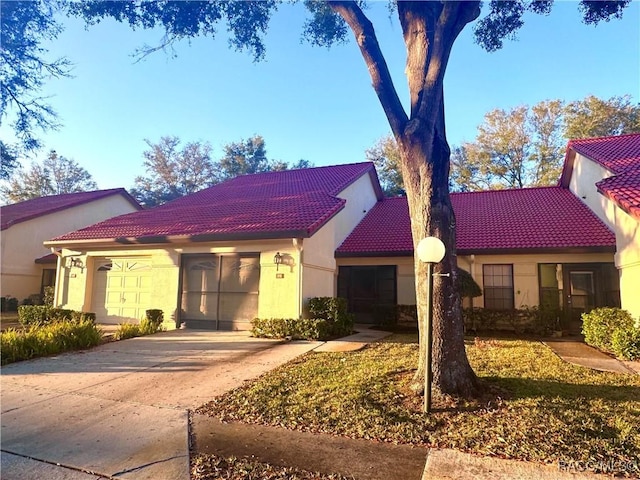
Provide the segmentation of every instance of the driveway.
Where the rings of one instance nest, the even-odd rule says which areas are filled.
[[[58,478],[63,479],[113,478],[167,480],[189,479],[188,411],[241,384],[318,346],[320,342],[283,342],[251,338],[247,332],[216,332],[192,330],[175,330],[150,336],[106,344],[88,351],[72,353],[8,365],[1,369],[1,421],[2,479]]]

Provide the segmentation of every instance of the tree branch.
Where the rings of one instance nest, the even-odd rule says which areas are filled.
[[[475,1],[471,2],[463,1],[461,2],[444,2],[438,16],[427,15],[426,20],[428,30],[433,32],[433,40],[427,66],[422,98],[419,107],[417,117],[421,122],[426,121],[426,125],[421,125],[417,128],[429,131],[433,129],[437,121],[438,113],[432,106],[439,105],[442,100],[443,85],[444,75],[451,51],[456,38],[467,24],[479,16],[480,12],[480,2]]]
[[[341,16],[352,30],[356,41],[367,66],[372,80],[372,85],[377,95],[394,134],[397,138],[403,135],[408,118],[395,89],[388,67],[377,40],[373,26],[369,20],[354,1],[329,1],[328,3],[332,10]]]

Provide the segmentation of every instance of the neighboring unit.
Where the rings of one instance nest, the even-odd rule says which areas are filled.
[[[560,182],[561,187],[567,188],[591,209],[604,222],[615,232],[616,240],[615,264],[620,274],[621,300],[622,308],[626,309],[636,318],[640,317],[640,134],[574,140],[569,143],[564,168]]]
[[[54,285],[55,279],[57,256],[43,246],[43,242],[54,237],[115,216],[140,210],[140,206],[123,188],[42,197],[0,207],[1,229],[1,295],[13,297],[21,301],[33,294],[42,294],[44,287]]]

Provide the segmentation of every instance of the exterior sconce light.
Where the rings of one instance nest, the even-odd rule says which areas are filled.
[[[277,270],[278,272],[279,270],[279,265],[283,264],[284,262],[284,256],[279,252],[278,251],[274,257],[274,264],[276,264]]]
[[[432,368],[433,304],[433,265],[440,262],[444,258],[445,252],[445,247],[442,241],[435,237],[426,237],[419,242],[417,246],[417,251],[419,259],[423,262],[427,263],[427,275],[428,301],[426,329],[426,355],[424,404],[423,411],[428,414],[431,409],[432,375],[433,375]]]
[[[70,262],[70,266],[78,268],[82,270],[84,267],[84,265],[81,259],[77,257],[71,257]]]

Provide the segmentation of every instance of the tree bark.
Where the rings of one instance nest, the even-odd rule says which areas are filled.
[[[410,212],[414,250],[421,239],[427,236],[437,236],[446,246],[446,257],[435,268],[436,275],[448,272],[449,276],[434,276],[433,345],[433,385],[443,393],[473,397],[479,391],[477,379],[466,358],[460,296],[455,288],[456,261],[455,218],[450,199],[448,186],[450,151],[446,138],[444,116],[443,87],[444,75],[454,41],[465,26],[480,14],[480,2],[397,2],[397,8],[407,51],[407,65],[406,72],[410,93],[410,116],[406,114],[399,100],[374,32],[374,28],[355,1],[329,1],[331,8],[344,19],[352,30],[370,74],[373,86],[389,122],[400,151],[402,173]],[[425,344],[428,301],[426,274],[428,268],[414,255],[417,301],[420,336],[420,358],[414,381],[416,391],[422,392],[424,383],[426,342]]]

